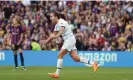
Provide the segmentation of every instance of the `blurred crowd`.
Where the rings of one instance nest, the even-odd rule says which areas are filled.
[[[109,51],[113,50],[120,51],[133,51],[133,2],[129,1],[130,2],[124,1],[81,1],[83,2],[77,1],[32,1],[28,4],[24,4],[21,2],[16,2],[10,1],[12,2],[6,1],[0,1],[0,49],[11,49],[11,40],[9,33],[9,29],[8,27],[12,24],[12,20],[14,16],[18,16],[21,21],[24,33],[24,37],[22,43],[23,49],[30,50],[31,50],[31,41],[34,40],[40,45],[42,50],[58,50],[61,48],[63,41],[61,37],[57,39],[52,40],[52,42],[51,42],[46,45],[45,45],[40,41],[47,39],[54,29],[54,24],[52,24],[49,18],[49,15],[51,11],[58,11],[65,15],[66,16],[66,20],[69,22],[70,26],[72,29],[76,38],[76,46],[78,50],[92,50],[97,51],[95,50]]]

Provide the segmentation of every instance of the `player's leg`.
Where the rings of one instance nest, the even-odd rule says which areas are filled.
[[[95,73],[96,71],[98,67],[97,68],[97,63],[94,61],[90,61],[82,57],[79,57],[77,54],[77,50],[75,49],[76,50],[71,50],[70,53],[70,55],[74,61],[83,63],[87,64],[91,64],[93,67]]]
[[[56,74],[57,73],[59,75],[61,69],[63,64],[63,57],[68,51],[65,49],[61,49],[58,55],[57,66]]]
[[[62,69],[63,61],[63,57],[68,51],[65,49],[61,49],[58,55],[57,66],[57,68],[55,73],[49,73],[49,77],[50,76],[54,78],[58,78],[60,73],[61,67]]]
[[[20,54],[20,59],[22,67],[22,70],[26,70],[25,66],[24,65],[24,61],[23,52],[20,45],[19,47],[18,45],[19,56]]]
[[[11,45],[12,47],[14,58],[14,62],[15,66],[14,70],[17,70],[18,68],[18,63],[17,56],[17,52],[16,45],[13,44]]]

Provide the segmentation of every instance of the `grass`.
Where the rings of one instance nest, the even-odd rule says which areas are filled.
[[[96,73],[93,73],[93,71],[91,67],[63,67],[62,71],[61,72],[60,77],[57,79],[56,80],[133,80],[133,68],[131,67],[127,68],[129,67],[100,67]],[[56,67],[52,67],[36,66],[28,66],[26,71],[22,71],[20,67],[19,68],[19,69],[15,71],[11,70],[14,68],[11,66],[0,66],[0,80],[55,80],[55,79],[52,78],[47,75],[47,73],[52,72],[54,72],[56,69]]]

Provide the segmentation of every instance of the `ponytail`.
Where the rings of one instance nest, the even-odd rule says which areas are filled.
[[[60,13],[60,18],[64,19],[65,21],[66,19],[65,15]]]
[[[65,15],[56,11],[51,13],[55,14],[53,15],[56,16],[59,20],[61,18],[65,20],[66,20],[66,19]]]

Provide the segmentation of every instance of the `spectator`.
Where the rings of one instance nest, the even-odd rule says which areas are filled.
[[[116,51],[125,51],[126,48],[124,42],[120,42],[119,44],[118,42],[118,49],[117,47]]]
[[[4,11],[4,15],[6,19],[9,19],[11,14],[12,14],[12,9],[9,4],[6,4],[3,10]]]
[[[131,51],[133,51],[133,42],[131,45]]]
[[[131,51],[131,44],[132,44],[129,40],[126,47],[126,50],[124,51]]]
[[[99,37],[97,38],[97,42],[100,47],[102,48],[104,45],[105,40],[103,35],[99,34]]]
[[[32,50],[41,50],[40,44],[39,44],[34,40],[32,40],[31,43]]]
[[[30,49],[30,38],[29,38],[27,33],[24,34],[24,35],[23,48],[23,49],[28,50]]]
[[[118,41],[119,43],[124,42],[128,41],[127,40],[124,33],[121,33],[121,35],[118,39]]]
[[[56,45],[56,41],[57,40],[53,39],[51,45],[51,49],[52,51],[56,51],[57,49]]]
[[[0,50],[3,50],[3,45],[0,41]]]
[[[103,47],[102,51],[111,51],[111,45],[110,47],[108,42],[105,42],[104,45],[104,49]]]
[[[4,31],[1,27],[0,30],[0,42],[3,43],[4,39],[3,40]]]
[[[78,50],[82,50],[82,45],[83,45],[81,36],[78,36],[76,42],[76,47]]]
[[[11,49],[11,36],[8,30],[7,32],[4,36],[4,41],[3,41],[5,46],[5,50],[6,49],[8,50]]]

